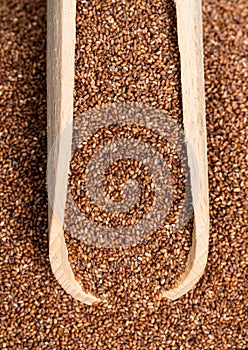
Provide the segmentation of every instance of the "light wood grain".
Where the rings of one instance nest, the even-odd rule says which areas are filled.
[[[49,197],[49,253],[52,270],[57,280],[64,289],[64,290],[75,298],[87,304],[91,304],[100,300],[89,294],[84,293],[81,287],[75,278],[68,259],[68,253],[64,237],[63,224],[67,190],[67,181],[71,156],[73,109],[74,65],[75,40],[76,32],[75,16],[76,12],[76,1],[72,0],[48,0],[47,9],[47,100],[48,140],[48,149],[49,161],[47,175],[47,182]]]
[[[99,300],[90,294],[86,294],[76,280],[68,260],[68,253],[64,237],[63,224],[67,190],[67,182],[71,153],[73,110],[74,62],[76,27],[75,20],[76,0],[48,0],[47,51],[47,82],[48,148],[49,160],[47,177],[49,198],[49,251],[51,264],[54,275],[65,291],[78,300],[91,304]],[[207,159],[204,92],[203,59],[202,27],[201,18],[201,0],[176,0],[178,36],[181,64],[181,74],[183,105],[183,115],[191,183],[194,211],[194,230],[192,236],[192,246],[188,258],[186,270],[182,276],[177,287],[168,291],[164,291],[161,296],[174,300],[180,297],[192,289],[200,278],[205,268],[208,254],[209,217],[208,198]],[[60,136],[57,143],[54,141]],[[200,185],[198,189],[198,176]]]
[[[202,14],[201,0],[176,0],[177,22],[178,41],[180,53],[181,67],[181,76],[184,130],[187,146],[187,151],[194,211],[194,228],[192,236],[192,246],[188,258],[186,269],[179,282],[176,288],[163,292],[161,296],[174,300],[182,296],[192,289],[199,280],[203,273],[206,265],[208,254],[209,228],[208,170],[207,163],[207,154],[206,131],[204,78],[203,53]]]

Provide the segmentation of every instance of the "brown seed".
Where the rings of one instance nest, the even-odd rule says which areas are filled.
[[[174,282],[174,266],[178,262],[171,257],[183,254],[178,260],[181,268],[188,251],[191,228],[180,238],[185,241],[174,241],[175,237],[164,237],[164,242],[155,239],[142,246],[131,256],[129,250],[113,250],[109,255],[110,263],[104,257],[105,251],[90,247],[77,245],[80,261],[74,261],[82,285],[102,295],[114,285],[115,299],[90,307],[74,300],[63,291],[54,278],[50,269],[48,250],[46,183],[46,131],[45,40],[46,36],[45,1],[3,0],[0,6],[1,16],[0,27],[1,49],[0,72],[0,112],[1,116],[0,133],[0,302],[1,313],[0,332],[0,348],[20,350],[116,349],[121,350],[246,349],[247,291],[245,276],[247,253],[245,246],[247,239],[247,145],[248,137],[246,87],[247,83],[247,0],[203,0],[206,101],[207,116],[211,232],[208,264],[204,275],[195,288],[178,301],[158,300],[148,293],[159,287],[162,280]],[[169,110],[176,120],[181,119],[178,51],[175,38],[175,9],[172,1],[119,1],[79,1],[84,17],[78,12],[77,20],[81,31],[90,30],[85,48],[79,52],[80,42],[76,52],[76,63],[85,56],[85,76],[77,77],[76,87],[81,87],[81,96],[75,96],[75,113],[114,100],[139,99],[144,103],[157,102],[157,108]],[[144,279],[139,278],[139,272],[125,276],[125,271],[139,268],[148,271]],[[163,248],[167,253],[170,265],[154,271],[157,263],[163,264]],[[167,66],[167,50],[172,52],[176,67]],[[96,271],[94,276],[82,272],[90,262]],[[111,264],[112,270],[107,273],[99,266]],[[119,281],[111,280],[112,273],[120,272]],[[95,59],[107,56],[112,58],[101,63]],[[157,284],[153,277],[160,272],[162,278]],[[110,53],[115,44],[120,56]],[[108,24],[108,33],[97,29]],[[135,69],[143,64],[147,66],[145,71]],[[165,78],[165,71],[177,85],[172,86],[170,77]],[[140,296],[141,290],[148,291],[147,295]],[[129,294],[124,292],[129,281]],[[108,71],[109,79],[102,78]],[[160,15],[162,24],[156,24]],[[91,41],[96,36],[97,40],[93,45]],[[108,65],[117,69],[107,70]],[[152,51],[157,44],[157,52]]]

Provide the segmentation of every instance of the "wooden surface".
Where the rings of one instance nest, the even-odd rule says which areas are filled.
[[[192,235],[192,246],[189,254],[185,272],[179,281],[178,287],[162,293],[162,297],[166,297],[173,300],[177,299],[191,290],[203,274],[206,265],[208,254],[209,228],[208,172],[207,161],[206,126],[205,109],[204,73],[203,58],[202,10],[201,4],[201,0],[176,0],[177,22],[178,41],[180,53],[183,112],[184,129],[187,146],[188,163],[190,168],[190,176],[194,213],[194,229]]]
[[[68,259],[68,253],[64,237],[63,224],[67,190],[67,181],[71,154],[72,132],[73,109],[74,67],[75,41],[76,31],[75,17],[76,11],[76,1],[72,0],[48,0],[47,9],[47,99],[48,137],[48,155],[50,161],[48,165],[47,180],[49,199],[49,253],[52,270],[57,280],[67,293],[71,294],[75,298],[87,304],[91,304],[100,300],[91,295],[84,293],[78,282],[76,281]],[[57,143],[56,141],[57,136],[60,136]]]
[[[52,270],[56,278],[66,292],[70,294],[75,298],[87,304],[91,304],[100,300],[89,294],[84,293],[75,278],[68,260],[68,253],[64,238],[63,225],[67,188],[67,182],[71,153],[73,110],[74,59],[76,28],[75,20],[76,6],[76,0],[48,0],[47,17],[47,82],[48,146],[49,159],[47,176],[49,199],[49,252]],[[181,73],[183,104],[183,114],[189,164],[195,221],[192,237],[192,246],[188,258],[186,270],[182,276],[177,287],[168,291],[164,291],[161,296],[174,300],[180,297],[193,288],[201,276],[205,268],[208,252],[208,234],[209,230],[207,164],[206,132],[205,119],[202,34],[201,11],[201,0],[176,0],[179,49],[181,58]],[[54,140],[60,135],[58,142]],[[200,185],[198,189],[198,176]],[[67,131],[62,133],[62,129]]]

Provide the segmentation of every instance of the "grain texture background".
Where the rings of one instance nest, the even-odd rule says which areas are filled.
[[[247,18],[247,0],[222,0],[218,1],[204,0],[203,5],[207,120],[211,226],[209,259],[205,273],[195,289],[176,302],[163,301],[140,304],[131,301],[118,307],[103,305],[88,307],[74,300],[61,289],[51,273],[48,256],[46,184],[46,89],[45,76],[46,2],[42,0],[27,1],[3,0],[0,6],[1,17],[0,28],[1,59],[0,64],[0,119],[0,204],[1,208],[0,221],[0,310],[1,314],[0,349],[36,350],[51,349],[139,349],[200,349],[246,349],[245,324],[247,320],[247,298],[245,282],[245,262],[247,255],[244,244],[247,237],[247,144],[248,139],[247,122]]]

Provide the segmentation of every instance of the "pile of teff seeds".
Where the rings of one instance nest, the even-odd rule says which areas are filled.
[[[173,1],[139,2],[135,0],[127,3],[116,1],[77,2],[77,35],[75,59],[75,88],[74,129],[81,141],[76,148],[71,164],[70,189],[75,203],[80,209],[80,213],[96,223],[86,237],[83,231],[80,236],[82,222],[77,222],[78,213],[72,215],[69,200],[65,229],[69,253],[69,258],[77,279],[81,282],[83,289],[109,300],[114,300],[136,298],[148,301],[163,289],[173,287],[184,270],[191,242],[192,214],[184,224],[181,230],[171,230],[184,201],[185,182],[180,162],[187,165],[187,158],[173,149],[176,140],[168,140],[160,136],[155,128],[155,120],[158,109],[181,126],[182,122],[179,52],[177,41],[175,10]],[[151,172],[141,161],[136,161],[131,154],[114,162],[114,152],[108,152],[112,169],[106,169],[108,181],[104,190],[110,194],[110,198],[120,200],[121,185],[130,179],[138,182],[142,191],[139,205],[134,209],[117,215],[98,206],[90,200],[85,183],[88,161],[107,144],[122,140],[124,138],[143,142],[158,150],[164,162],[171,167],[171,176],[174,180],[173,205],[166,218],[157,229],[144,237],[139,244],[122,248],[121,234],[109,238],[105,245],[101,244],[95,226],[103,230],[106,225],[114,231],[118,228],[135,225],[135,221],[141,221],[153,203],[153,193],[156,188],[152,188],[153,178]],[[102,120],[106,120],[106,127],[98,128],[85,139],[81,135],[85,120],[88,114],[97,126]],[[129,114],[134,101],[133,119],[146,119],[146,127],[133,121],[131,114],[129,123],[121,123],[121,115]],[[158,114],[158,130],[170,127],[163,125],[165,121]],[[98,169],[100,163],[95,161],[95,173]],[[147,166],[153,161],[146,156]],[[149,114],[146,105],[152,107]],[[107,107],[95,108],[107,104]],[[137,153],[142,151],[140,146]]]
[[[162,288],[168,289],[176,283],[184,269],[191,242],[192,216],[185,228],[171,237],[163,227],[133,248],[106,248],[87,244],[70,233],[66,233],[70,261],[76,277],[84,289],[100,296],[106,296],[109,303],[87,306],[73,299],[62,290],[53,276],[49,266],[48,247],[46,186],[46,134],[45,37],[46,33],[45,2],[41,0],[28,1],[4,0],[0,7],[2,20],[0,24],[1,48],[0,70],[1,74],[0,100],[1,110],[0,141],[1,179],[0,204],[2,208],[0,216],[0,257],[1,271],[0,284],[1,316],[0,349],[88,349],[170,350],[185,349],[247,349],[246,327],[248,302],[245,270],[247,258],[245,243],[247,239],[247,150],[248,136],[247,113],[247,22],[248,12],[246,0],[203,1],[206,101],[208,144],[210,208],[210,243],[208,263],[204,275],[194,289],[177,301],[159,300],[158,295]],[[98,105],[119,102],[139,102],[164,111],[181,126],[182,117],[179,56],[177,43],[175,6],[173,1],[77,1],[77,43],[75,57],[75,118]],[[83,170],[78,165],[83,154],[79,152],[72,158],[70,182],[76,203],[82,212],[88,204],[84,197],[74,192],[78,175],[83,180]],[[127,175],[127,164],[136,172],[136,164],[121,162],[110,169]],[[141,168],[136,177],[145,189],[149,188],[142,174],[150,181],[148,169]],[[184,179],[175,168],[176,187],[179,201]],[[91,219],[97,221],[99,211],[92,213]],[[107,177],[106,189],[110,188],[111,177]],[[110,195],[118,197],[119,193],[109,190]],[[157,141],[156,135],[151,135],[150,142]],[[176,157],[166,159],[174,165]],[[174,222],[171,214],[166,225]],[[130,137],[136,131],[129,128]],[[153,195],[149,192],[146,203]]]

